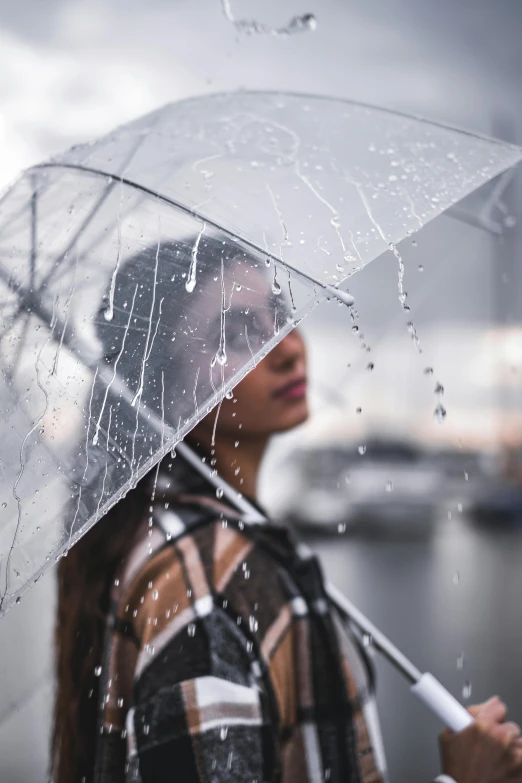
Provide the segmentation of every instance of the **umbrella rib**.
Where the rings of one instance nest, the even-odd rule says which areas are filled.
[[[123,176],[114,175],[97,168],[76,164],[52,161],[34,166],[29,171],[48,168],[62,168],[79,171],[98,176],[107,177],[160,200],[199,220],[204,221],[210,226],[218,231],[225,231],[230,234],[232,233],[214,221],[202,215],[195,209],[188,207],[180,202]],[[350,295],[336,287],[320,281],[309,274],[284,261],[266,250],[262,250],[253,242],[241,236],[239,240],[257,253],[261,252],[268,256],[272,261],[283,266],[313,285],[321,288],[331,297],[336,298],[348,306],[353,305],[353,300]]]

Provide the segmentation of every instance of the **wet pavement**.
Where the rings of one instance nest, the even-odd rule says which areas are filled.
[[[522,724],[522,529],[477,528],[460,518],[439,524],[432,538],[408,540],[350,538],[347,534],[327,538],[307,537],[307,543],[319,554],[329,578],[424,671],[429,670],[465,704],[480,702],[497,693],[509,705],[511,719]],[[411,695],[407,684],[388,662],[377,656],[378,700],[391,780],[396,783],[424,783],[439,773],[437,738],[441,725]]]

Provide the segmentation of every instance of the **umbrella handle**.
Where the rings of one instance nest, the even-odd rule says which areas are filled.
[[[473,719],[471,715],[461,703],[444,688],[444,687],[431,673],[423,673],[420,678],[411,688],[411,692],[434,714],[450,729],[456,733],[463,730],[473,723]]]

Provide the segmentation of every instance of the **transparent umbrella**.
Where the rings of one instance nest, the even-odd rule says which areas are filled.
[[[402,284],[403,265],[396,244],[522,158],[520,149],[416,119],[342,101],[310,96],[246,92],[212,96],[171,104],[92,143],[82,145],[24,173],[4,194],[0,203],[0,391],[2,413],[0,448],[0,613],[4,613],[63,553],[240,381],[255,363],[316,306],[331,297],[350,305],[347,287],[350,276],[388,248],[397,258],[400,303],[408,307]]]

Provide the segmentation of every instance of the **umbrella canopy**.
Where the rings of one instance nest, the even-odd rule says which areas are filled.
[[[234,387],[264,354],[356,271],[390,247],[398,259],[400,301],[407,307],[397,242],[521,159],[520,149],[412,118],[342,101],[306,96],[262,93],[234,93],[175,103],[125,126],[94,143],[81,146],[24,173],[4,195],[0,205],[0,394],[2,412],[0,446],[0,610],[3,614],[22,592]]]

